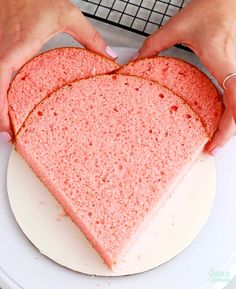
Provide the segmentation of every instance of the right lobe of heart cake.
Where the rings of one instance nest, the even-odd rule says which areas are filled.
[[[170,89],[177,94],[198,114],[207,130],[209,137],[211,138],[217,129],[219,121],[223,112],[223,105],[221,96],[212,82],[205,74],[196,67],[180,59],[164,56],[156,56],[158,57],[153,57],[131,62],[119,69],[117,73],[142,77],[146,79],[155,81],[162,85]]]

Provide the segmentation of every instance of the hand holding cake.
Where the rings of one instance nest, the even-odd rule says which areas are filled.
[[[114,59],[117,55],[107,46],[99,34],[83,15],[78,8],[73,5],[67,0],[43,0],[39,1],[35,0],[4,0],[0,2],[0,91],[0,131],[4,132],[6,140],[9,140],[11,132],[10,123],[8,115],[7,91],[11,78],[13,72],[17,70],[22,66],[36,54],[47,40],[59,32],[65,32],[69,34],[87,48],[97,53]]]
[[[214,154],[236,133],[236,77],[232,73],[236,72],[236,58],[235,54],[236,48],[236,36],[235,32],[236,26],[236,2],[233,0],[212,0],[208,1],[202,0],[194,0],[174,17],[163,27],[146,39],[138,54],[133,58],[143,58],[155,55],[161,51],[167,49],[176,44],[180,43],[184,44],[193,50],[203,63],[217,80],[222,87],[227,76],[232,75],[225,84],[224,103],[226,108],[221,120],[218,130],[208,146],[209,151]]]

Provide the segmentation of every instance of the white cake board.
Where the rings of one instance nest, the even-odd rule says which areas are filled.
[[[174,257],[186,248],[196,237],[204,225],[210,212],[213,203],[215,191],[215,167],[213,158],[207,154],[203,154],[175,189],[175,191],[162,208],[128,253],[114,272],[111,272],[78,228],[69,217],[65,216],[61,207],[50,193],[34,174],[27,164],[17,152],[13,149],[10,159],[8,169],[8,195],[13,213],[20,227],[27,237],[38,249],[43,254],[58,263],[72,270],[88,274],[104,276],[117,276],[128,275],[143,272],[154,268],[166,262]]]

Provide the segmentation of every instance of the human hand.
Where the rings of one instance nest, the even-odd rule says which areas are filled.
[[[1,0],[0,3],[0,90],[0,130],[6,141],[10,140],[11,129],[8,114],[7,91],[11,78],[12,73],[17,70],[37,53],[47,40],[59,32],[66,32],[72,36],[85,47],[95,52],[114,59],[118,56],[105,43],[99,34],[83,15],[78,8],[73,5],[67,0]]]
[[[236,0],[191,0],[193,1],[175,16],[170,19],[170,21],[157,31],[147,38],[135,58],[137,59],[152,56],[176,44],[182,43],[192,49],[206,67],[222,86],[225,78],[230,74],[236,71]],[[226,83],[226,88],[224,92],[224,99],[225,109],[217,131],[207,147],[208,151],[215,155],[218,151],[236,132],[236,77],[232,77]]]

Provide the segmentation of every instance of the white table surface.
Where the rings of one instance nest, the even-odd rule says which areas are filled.
[[[224,289],[228,282],[216,282],[216,274],[226,274],[231,280],[236,274],[236,232],[235,228],[236,220],[236,138],[233,138],[219,154],[216,158],[217,176],[217,192],[214,206],[208,221],[201,233],[193,243],[181,254],[171,261],[154,270],[139,275],[119,278],[115,280],[111,278],[90,277],[79,274],[78,279],[78,288],[83,288],[79,284],[86,284],[86,288],[107,288],[115,289],[120,288],[124,289],[129,288],[145,288],[149,283],[149,288],[162,289],[211,289]],[[21,233],[15,222],[10,210],[7,198],[6,185],[6,180],[7,164],[11,148],[11,146],[0,141],[0,203],[5,205],[0,207],[0,244],[1,248],[11,248],[11,254],[4,254],[4,250],[0,250],[0,265],[7,265],[3,268],[0,268],[0,288],[7,289],[23,288],[16,286],[9,271],[5,269],[17,266],[21,264],[17,257],[17,248],[12,247],[14,242],[6,243],[10,235],[14,236],[13,232]],[[144,37],[95,21],[92,21],[111,46],[118,46],[139,47]],[[187,59],[191,62],[199,65],[198,61],[193,55],[179,49],[173,48],[169,53]],[[56,36],[54,40],[46,45],[44,49],[56,46],[63,46],[64,40],[64,36]],[[27,253],[34,254],[35,258],[43,258],[32,245],[27,244]],[[12,226],[12,230],[8,231],[2,227],[6,220]],[[73,40],[67,38],[67,44],[76,44]],[[27,275],[19,277],[19,281],[25,278],[33,278]],[[66,271],[67,277],[77,273]],[[28,242],[22,233],[21,237],[22,241]],[[69,289],[70,283],[69,278],[65,284]],[[48,275],[44,278],[56,277]],[[29,287],[24,289],[35,289]],[[37,288],[44,289],[44,287],[38,287]],[[178,269],[175,267],[178,263]]]

